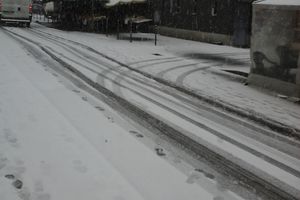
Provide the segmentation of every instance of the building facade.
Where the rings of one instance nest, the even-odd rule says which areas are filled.
[[[152,0],[152,3],[154,11],[154,16],[158,19],[160,27],[160,33],[163,34],[177,37],[202,41],[223,44],[243,47],[247,47],[250,43],[251,23],[251,12],[253,0]]]
[[[76,30],[95,31],[104,32],[111,31],[120,31],[128,29],[128,24],[125,24],[127,18],[131,18],[143,16],[151,16],[151,7],[147,4],[147,0],[56,0],[47,3],[49,4],[53,3],[53,13],[58,16],[58,20],[62,28]]]

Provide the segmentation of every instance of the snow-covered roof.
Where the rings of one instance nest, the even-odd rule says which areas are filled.
[[[122,4],[138,3],[144,3],[148,0],[109,0],[109,2],[105,5],[108,7],[110,7]]]
[[[291,6],[300,6],[300,0],[260,0],[262,1],[258,1],[254,2],[254,4],[265,5],[276,5]]]

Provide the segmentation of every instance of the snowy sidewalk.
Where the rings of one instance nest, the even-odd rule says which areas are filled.
[[[67,32],[48,28],[39,25],[35,25],[35,29],[85,44],[127,65],[140,71],[148,73],[155,77],[169,81],[177,86],[185,88],[206,99],[224,107],[225,108],[243,115],[270,126],[274,125],[283,128],[282,132],[294,132],[294,129],[300,131],[300,106],[296,104],[280,98],[279,99],[278,94],[256,88],[246,86],[239,80],[245,80],[245,78],[222,71],[229,70],[244,72],[249,72],[250,66],[249,49],[243,49],[209,44],[166,37],[160,36],[158,46],[154,46],[153,35],[142,35],[146,40],[135,41],[131,43],[127,40],[117,40],[111,36],[107,38],[103,35],[77,32]],[[215,73],[224,75],[226,76],[220,76]],[[240,81],[234,80],[235,78]]]
[[[133,136],[110,119],[106,118],[102,113],[89,103],[91,97],[87,96],[80,97],[81,92],[69,88],[62,84],[55,73],[51,74],[43,69],[42,65],[30,57],[26,53],[19,45],[0,31],[0,164],[0,194],[1,200],[39,200],[62,199],[67,200],[100,199],[110,200],[159,199],[163,200],[170,199],[214,199],[218,198],[217,194],[210,193],[198,185],[186,183],[187,177],[171,165],[156,155],[153,150],[146,147]]]

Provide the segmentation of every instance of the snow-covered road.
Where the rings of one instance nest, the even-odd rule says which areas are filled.
[[[8,58],[2,54],[1,65],[4,73],[18,74],[18,70],[31,82],[31,86],[19,76],[20,84],[12,82],[14,75],[0,79],[4,84],[2,95],[6,94],[17,101],[2,101],[9,104],[1,107],[12,109],[1,114],[6,121],[15,123],[3,129],[4,139],[11,137],[8,133],[21,122],[12,120],[15,113],[21,112],[20,119],[26,118],[29,112],[37,112],[31,114],[31,118],[39,119],[39,113],[47,113],[46,117],[51,120],[44,120],[40,127],[35,127],[35,120],[26,126],[47,130],[43,134],[48,135],[44,145],[39,144],[34,148],[23,151],[17,157],[24,156],[23,162],[42,162],[42,156],[37,151],[31,159],[32,151],[41,147],[48,149],[54,148],[51,153],[64,152],[60,157],[49,155],[52,163],[62,162],[62,167],[56,171],[58,175],[67,178],[79,176],[68,173],[67,166],[72,161],[74,168],[87,173],[82,183],[69,186],[76,189],[81,184],[95,187],[96,183],[88,182],[89,179],[95,180],[96,178],[110,180],[104,177],[91,177],[99,172],[96,166],[105,165],[101,159],[108,160],[107,167],[103,170],[105,174],[116,174],[116,182],[121,185],[114,185],[114,178],[104,187],[113,188],[124,188],[118,192],[105,190],[103,199],[143,199],[192,199],[199,197],[206,199],[231,199],[268,197],[300,197],[300,144],[290,139],[214,108],[202,102],[175,89],[169,85],[160,83],[152,79],[151,70],[146,74],[139,70],[155,63],[173,63],[172,69],[163,70],[157,76],[165,77],[178,67],[186,66],[201,70],[201,66],[193,60],[183,60],[171,54],[157,59],[150,58],[141,65],[141,62],[126,65],[87,45],[56,35],[54,31],[36,26],[32,29],[23,29],[7,27],[0,30],[1,41],[7,41],[6,48],[1,47],[1,52],[7,48],[12,55]],[[196,142],[198,146],[213,152],[221,157],[225,163],[215,163],[215,168],[209,164],[216,161],[212,157],[204,159],[203,163],[215,169],[209,173],[202,169],[197,170],[187,177],[182,172],[158,157],[138,140],[133,139],[132,136],[114,124],[112,118],[108,116],[110,124],[96,109],[92,109],[86,105],[89,100],[88,94],[80,99],[74,100],[82,88],[65,89],[65,85],[72,85],[65,80],[63,83],[55,82],[56,78],[61,76],[65,79],[78,79],[67,70],[62,68],[61,65],[83,75],[86,81],[79,84],[94,83],[120,97],[166,126],[170,127]],[[220,192],[218,188],[219,180],[214,177],[225,177],[221,175],[230,167],[234,170],[241,169],[245,170],[236,173],[237,177],[244,174],[250,181],[242,180],[258,191],[253,194],[246,189],[241,189],[242,184],[224,192]],[[66,137],[64,141],[73,140],[78,140],[79,149],[64,150],[65,144],[57,136]],[[84,193],[79,190],[67,196],[61,196],[53,199],[80,199]],[[176,69],[171,77],[177,77],[175,81],[180,81],[186,74]],[[42,65],[52,68],[54,77],[49,78],[49,74],[43,71]],[[23,61],[24,53],[20,51],[18,43],[35,59],[28,57]],[[26,141],[20,130],[15,130],[19,136],[18,140],[25,141],[24,145],[30,145],[30,141]],[[26,106],[23,102],[30,102],[33,98],[42,105]],[[201,184],[201,174],[211,177]],[[90,190],[91,200],[100,195]],[[41,136],[32,135],[31,139],[36,137],[38,141],[46,139]],[[86,153],[98,158],[93,160],[86,158]],[[47,179],[48,183],[52,183],[48,190],[58,187]],[[76,136],[62,136],[64,132],[72,133]],[[51,110],[53,106],[60,112],[52,114]],[[269,191],[261,191],[264,186],[270,187]],[[105,125],[105,131],[102,130],[99,121]],[[53,140],[53,144],[58,143],[58,147],[52,145],[48,141]],[[139,131],[130,131],[138,137]],[[16,176],[22,176],[21,172],[15,171]],[[15,105],[22,105],[21,108],[11,108]],[[8,69],[11,65],[18,69],[12,70]],[[260,184],[251,185],[251,181],[255,181]],[[161,147],[155,146],[157,154]],[[95,130],[101,130],[100,134],[95,134]],[[72,158],[80,155],[84,157],[76,159]],[[19,196],[26,195],[25,189]],[[98,109],[104,106],[93,105]],[[188,183],[198,182],[197,186]],[[69,159],[64,160],[67,155],[71,155]],[[221,166],[229,163],[233,166]],[[29,90],[33,85],[36,90]],[[128,112],[136,112],[130,108]],[[84,151],[77,153],[82,147]],[[14,60],[19,55],[21,59]],[[34,59],[39,63],[32,63]],[[21,95],[16,91],[23,91]],[[56,127],[57,123],[63,127]],[[39,134],[35,130],[32,134]],[[3,155],[3,160],[8,157]],[[239,179],[233,174],[234,179]],[[65,195],[62,190],[60,195]],[[208,152],[202,152],[202,156]],[[15,49],[19,49],[16,54]],[[240,188],[243,192],[239,193]],[[122,115],[131,115],[126,113]],[[109,196],[113,194],[118,196]]]
[[[220,195],[228,199],[237,199],[234,195],[214,189],[209,189],[210,184],[206,184],[208,189],[203,188],[198,185],[187,182],[188,177],[183,173],[156,155],[154,149],[150,149],[137,140],[135,135],[129,132],[132,127],[132,133],[139,133],[133,126],[125,125],[129,130],[123,128],[116,124],[112,113],[107,112],[108,116],[101,113],[109,109],[108,107],[92,97],[62,79],[58,80],[58,75],[49,68],[51,61],[45,69],[42,63],[36,61],[27,55],[25,51],[12,40],[0,31],[1,44],[0,65],[0,128],[0,200],[39,200],[62,199],[66,200],[99,199],[107,200],[160,199],[195,199],[199,198],[212,199]],[[12,184],[19,180],[23,184],[15,189]]]

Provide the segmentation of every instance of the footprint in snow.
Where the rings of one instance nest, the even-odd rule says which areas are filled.
[[[110,122],[114,123],[114,119],[113,118],[108,116],[107,118]]]
[[[80,91],[75,89],[71,90],[76,93],[80,93]]]
[[[16,180],[11,184],[17,189],[21,189],[23,185],[23,182],[22,181],[17,179],[18,180]]]
[[[133,130],[128,131],[133,134],[137,134],[137,132]]]
[[[105,109],[99,106],[96,106],[94,107],[100,111],[104,111]]]
[[[130,131],[129,132],[133,134],[137,137],[139,138],[143,138],[145,136],[141,134],[136,131],[132,130]]]
[[[166,154],[162,148],[155,148],[155,150],[157,154],[157,155],[161,156],[165,156]]]
[[[137,135],[136,133],[136,137],[141,138],[145,137],[143,135],[138,133]]]
[[[15,175],[11,174],[8,174],[4,176],[6,178],[10,180],[13,180],[12,185],[17,189],[21,189],[23,185],[23,183],[21,180],[17,179],[14,178],[16,178]]]
[[[213,174],[203,171],[205,170],[199,169],[195,169],[195,171],[202,173],[204,176],[210,179],[215,179],[215,176]]]
[[[82,100],[87,101],[88,100],[86,96],[84,96],[83,95]]]
[[[191,184],[195,183],[199,178],[200,180],[200,175],[195,173],[194,171],[187,179],[186,182],[190,184]]]
[[[205,172],[201,169],[197,169],[199,168],[195,169],[195,171],[202,173]]]
[[[205,173],[204,175],[208,178],[211,179],[215,179],[215,176],[214,175],[209,173]]]
[[[16,179],[14,178],[16,177],[12,174],[9,174],[5,175],[5,178],[12,180]]]

